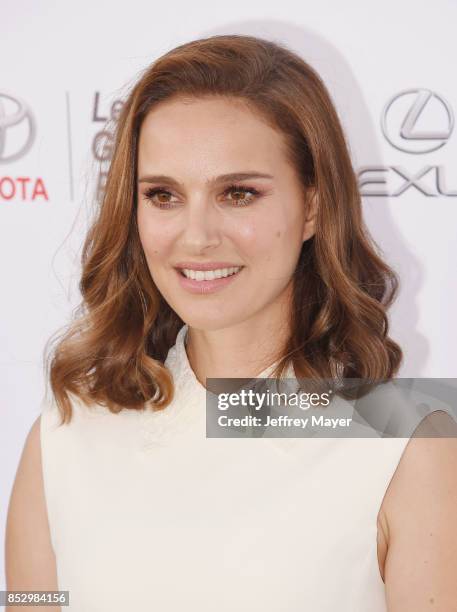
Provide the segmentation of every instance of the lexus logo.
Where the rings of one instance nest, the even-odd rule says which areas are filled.
[[[26,102],[21,99],[0,91],[0,163],[8,163],[17,160],[26,154],[30,149],[34,141],[36,133],[35,121],[31,111]],[[24,121],[26,125],[26,137],[17,145],[18,139],[16,133],[21,131],[19,127]],[[7,112],[5,108],[5,100],[12,101],[17,108],[11,112]],[[11,154],[6,154],[7,142],[13,150]],[[14,145],[9,144],[12,140]]]
[[[454,125],[454,116],[450,104],[440,95],[427,89],[416,88],[402,91],[391,98],[384,107],[381,117],[381,126],[384,136],[392,146],[407,153],[420,154],[434,151],[445,145],[452,133]]]

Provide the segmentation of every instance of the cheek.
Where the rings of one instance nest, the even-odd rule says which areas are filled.
[[[142,215],[140,210],[137,217],[138,225],[138,230],[141,244],[147,259],[150,260],[156,260],[166,255],[173,241],[173,239],[163,227],[157,223],[147,218],[147,215]]]
[[[248,245],[256,245],[260,248],[266,248],[267,244],[271,246],[279,231],[282,236],[286,231],[285,221],[282,217],[277,218],[271,214],[271,211],[266,213],[252,218],[239,220],[230,227],[230,233],[236,236],[237,240]]]
[[[281,267],[289,255],[293,256],[294,246],[298,239],[297,224],[294,224],[283,215],[274,215],[270,214],[258,219],[256,219],[251,222],[242,223],[238,224],[235,234],[237,243],[240,248],[253,262],[270,265],[277,263]]]

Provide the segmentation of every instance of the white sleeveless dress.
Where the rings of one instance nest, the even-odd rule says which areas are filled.
[[[123,612],[127,610],[171,612],[386,612],[385,593],[377,561],[377,517],[384,495],[409,438],[228,438],[206,438],[205,388],[197,380],[188,361],[185,346],[187,325],[181,328],[165,362],[173,375],[176,387],[175,400],[162,412],[141,412],[125,409],[116,415],[99,406],[86,407],[73,396],[73,421],[58,427],[59,414],[54,401],[43,401],[41,416],[41,441],[43,474],[52,543],[56,557],[59,589],[70,591],[70,612]],[[268,376],[272,366],[257,376]]]

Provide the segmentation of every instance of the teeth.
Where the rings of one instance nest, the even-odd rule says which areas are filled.
[[[242,267],[231,267],[229,268],[219,269],[208,271],[190,270],[186,269],[182,269],[183,274],[188,278],[199,281],[208,280],[212,280],[229,276],[234,274],[239,271]]]

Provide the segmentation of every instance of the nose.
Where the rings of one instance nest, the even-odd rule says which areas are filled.
[[[221,241],[220,231],[221,227],[219,215],[209,196],[202,195],[189,198],[186,206],[185,213],[183,217],[184,225],[181,236],[182,245],[188,252],[197,253],[209,248],[214,247],[219,245]]]

